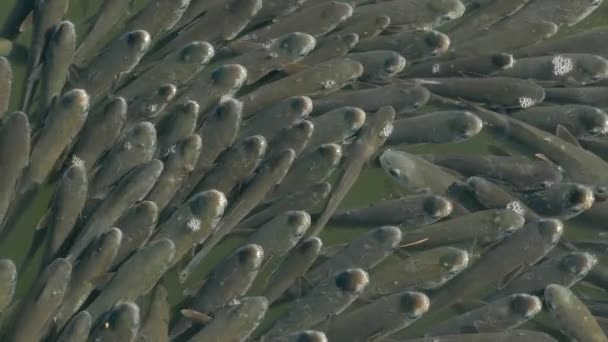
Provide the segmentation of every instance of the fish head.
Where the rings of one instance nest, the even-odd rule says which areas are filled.
[[[256,244],[249,244],[240,248],[236,251],[238,263],[250,270],[258,270],[260,267],[264,258],[264,253],[262,247]]]
[[[349,123],[350,127],[349,134],[345,138],[349,137],[356,133],[364,124],[366,120],[366,113],[362,109],[355,107],[344,107],[344,119]]]
[[[208,191],[201,192],[193,196],[188,202],[189,209],[193,216],[200,220],[209,221],[217,223],[222,216],[228,203],[226,197],[222,192],[215,190],[206,190]]]
[[[462,141],[467,140],[476,135],[480,133],[483,127],[483,121],[477,116],[470,112],[464,111],[459,115],[455,117],[451,121],[450,125],[454,131],[457,135],[458,141]]]
[[[149,48],[151,43],[151,39],[150,35],[147,31],[141,30],[137,30],[128,33],[124,36],[124,40],[129,50],[134,52],[138,55],[143,56]]]
[[[6,283],[8,282],[13,285],[16,284],[17,278],[17,271],[16,266],[12,260],[8,259],[0,259],[0,275],[1,283]]]
[[[386,149],[381,155],[379,159],[381,167],[394,179],[403,184],[408,184],[412,175],[416,172],[416,162],[412,159],[407,154],[392,150],[393,149]]]
[[[547,244],[552,246],[556,244],[560,239],[563,233],[564,227],[563,222],[557,219],[547,218],[540,218],[536,223],[536,228],[538,232],[542,238]]]
[[[597,108],[585,108],[581,113],[581,123],[583,126],[585,131],[592,135],[603,135],[608,133],[608,114],[602,110]]]
[[[499,235],[503,237],[510,235],[519,229],[522,228],[525,223],[524,217],[513,210],[506,209],[504,210],[497,210],[494,215],[492,219],[495,228],[499,231]]]
[[[267,148],[267,141],[263,136],[259,135],[256,135],[245,138],[242,142],[242,148],[244,152],[248,155],[263,156]]]
[[[353,269],[347,269],[339,273],[335,278],[335,285],[340,292],[349,293],[357,295],[363,292],[365,288],[369,283],[369,277],[367,272],[359,268]]]
[[[298,120],[306,118],[312,112],[313,108],[313,102],[309,97],[305,96],[296,96],[287,99],[289,108],[295,113],[298,113]]]
[[[441,219],[450,215],[453,209],[452,203],[446,198],[442,196],[434,195],[430,195],[424,200],[423,205],[423,209],[426,214],[431,217],[434,221]]]
[[[353,12],[353,7],[349,4],[345,2],[332,1],[332,2],[326,4],[323,9],[321,13],[320,18],[326,20],[330,20],[333,22],[341,22],[347,19],[352,16]]]
[[[383,226],[373,230],[370,234],[376,243],[387,248],[391,249],[397,247],[401,241],[402,233],[400,229],[396,227],[392,226]]]
[[[558,303],[562,301],[566,298],[573,294],[568,288],[557,284],[550,284],[545,287],[544,294],[544,298],[550,309],[554,310],[559,304]]]
[[[317,151],[324,160],[328,161],[330,165],[336,166],[340,161],[343,154],[341,145],[330,143],[332,144],[324,144],[318,147]]]
[[[299,59],[309,54],[316,46],[316,39],[310,34],[298,32],[293,32],[277,38],[271,44],[270,51],[282,55],[287,55],[294,59]]]
[[[405,67],[407,63],[406,58],[396,52],[391,51],[391,53],[385,59],[383,63],[383,74],[387,76],[391,76],[396,74],[402,71]]]
[[[513,55],[512,54],[504,53],[497,53],[492,55],[491,56],[491,61],[494,66],[498,69],[502,70],[506,70],[511,68],[515,65],[516,61]]]
[[[307,212],[303,211],[289,211],[287,214],[287,226],[295,228],[294,232],[294,236],[298,239],[304,235],[307,230],[310,226],[311,222],[311,217]]]
[[[591,254],[586,252],[573,252],[563,257],[560,261],[560,268],[564,271],[575,276],[576,279],[580,279],[587,275],[590,270],[597,265],[597,258]]]
[[[398,85],[400,91],[403,95],[402,96],[403,99],[407,99],[406,104],[408,105],[401,108],[397,108],[397,112],[400,113],[417,109],[427,104],[431,96],[430,91],[423,87],[418,85],[407,84],[403,83]]]
[[[514,314],[527,320],[531,319],[533,317],[541,311],[542,307],[541,300],[537,297],[532,295],[524,294],[513,294],[510,299],[510,309]]]
[[[339,34],[338,39],[346,46],[348,50],[352,49],[359,41],[359,35],[355,33],[347,33],[343,34]]]
[[[196,63],[201,66],[207,64],[215,54],[214,47],[210,44],[206,42],[199,41],[195,41],[188,44],[179,51],[178,57],[179,61],[183,63]]]
[[[140,324],[140,312],[139,307],[134,303],[130,302],[126,302],[115,305],[107,315],[100,321],[98,326],[95,330],[99,333],[104,334],[109,333],[113,336],[117,337],[121,337],[131,336],[133,331],[137,331]]]
[[[425,32],[424,37],[424,42],[431,52],[432,56],[440,56],[447,52],[450,46],[450,38],[446,35],[440,32],[431,30]]]
[[[210,121],[217,122],[227,122],[225,123],[233,122],[240,123],[242,112],[242,102],[236,99],[230,97],[224,99],[215,107],[210,116]]]
[[[147,121],[143,121],[135,125],[127,134],[126,141],[131,144],[131,148],[134,146],[142,147],[147,146],[151,146],[156,140],[156,130],[153,124]]]
[[[319,253],[320,252],[323,245],[322,240],[317,237],[310,237],[300,243],[299,247],[297,249],[298,252],[305,255],[315,255]]]
[[[567,184],[568,189],[564,192],[563,196],[563,200],[564,206],[571,214],[579,214],[584,211],[589,209],[594,204],[595,200],[593,189],[588,186],[580,184]]]
[[[408,291],[401,296],[400,301],[400,308],[402,312],[406,314],[408,319],[414,320],[419,318],[428,311],[430,305],[430,301],[428,297],[424,294],[420,292]]]
[[[590,55],[592,56],[585,56],[577,59],[576,68],[580,73],[584,75],[584,83],[591,83],[600,81],[608,77],[608,60],[600,56]]]
[[[72,89],[63,95],[59,101],[58,106],[66,109],[73,108],[76,112],[81,113],[87,113],[89,109],[90,104],[89,100],[89,96],[85,90],[81,89]]]
[[[298,342],[327,342],[328,340],[325,334],[326,333],[320,332],[322,331],[306,330],[308,331],[299,332],[293,341]]]
[[[469,260],[469,255],[467,251],[452,247],[449,247],[445,254],[441,255],[439,259],[439,266],[444,270],[451,276],[453,276],[459,273],[468,266]]]
[[[439,23],[446,23],[461,17],[465,12],[466,8],[464,4],[459,0],[437,0],[428,2],[429,9],[436,13],[439,17]]]
[[[211,81],[213,84],[223,88],[228,88],[232,91],[236,92],[243,85],[246,80],[247,76],[247,70],[242,65],[236,64],[227,64],[219,67],[213,71],[211,77]]]

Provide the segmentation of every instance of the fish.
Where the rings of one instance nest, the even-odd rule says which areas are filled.
[[[208,112],[228,98],[232,98],[245,82],[247,78],[247,71],[243,66],[236,64],[226,64],[207,72],[203,71],[193,78],[188,88],[183,91],[172,103],[165,111],[170,112],[173,106],[190,101],[194,101],[198,103],[201,114],[207,114]],[[197,127],[206,119],[207,115],[199,115]],[[202,93],[201,89],[206,89]]]
[[[62,258],[58,258],[48,265],[36,279],[33,286],[26,295],[20,304],[17,313],[16,320],[12,323],[12,327],[5,337],[9,341],[36,341],[43,338],[44,327],[53,317],[54,312],[59,306],[68,288],[72,270],[72,264],[67,260]]]
[[[3,174],[0,178],[0,231],[2,223],[6,218],[14,196],[17,194],[17,189],[19,178],[28,165],[31,145],[30,144],[31,129],[27,115],[22,112],[14,112],[6,115],[0,123],[0,174]]]
[[[76,77],[69,82],[70,87],[75,88],[82,88],[89,94],[91,104],[95,104],[107,95],[117,83],[120,79],[122,74],[126,74],[133,70],[140,60],[146,53],[150,45],[150,36],[146,31],[138,30],[127,33],[112,41],[104,48],[100,52],[87,66],[79,70]]]
[[[311,151],[324,144],[335,143],[340,143],[355,135],[363,125],[366,119],[366,113],[361,109],[356,107],[347,106],[334,109],[317,116],[313,117],[310,121],[315,128],[304,151]]]
[[[10,102],[11,96],[13,78],[13,74],[11,65],[7,58],[4,57],[0,57],[0,119],[4,117],[8,110]]]
[[[267,260],[273,257],[283,257],[296,245],[309,227],[311,222],[310,215],[304,211],[286,211],[267,222],[261,226],[247,239],[246,244],[255,244],[261,247],[264,252],[264,258]]]
[[[94,300],[84,309],[92,315],[94,321],[103,316],[103,314],[112,308],[115,303],[132,301],[148,293],[160,279],[168,269],[172,263],[175,252],[175,246],[171,240],[167,239],[160,239],[146,245],[135,253],[120,266],[113,277]]]
[[[248,216],[237,225],[237,229],[256,227],[284,211],[293,210],[309,210],[322,201],[329,195],[332,186],[327,182],[313,184],[313,185],[302,191],[291,194],[285,196],[269,202],[258,210],[254,210],[251,215]]]
[[[518,191],[535,191],[545,189],[562,181],[562,174],[558,167],[542,159],[533,159],[523,156],[472,155],[456,154],[445,155],[435,154],[433,155],[427,154],[420,157],[442,167],[452,169],[466,176],[474,177],[479,176],[508,187]]]
[[[178,22],[171,31],[171,33],[179,32],[179,31],[188,26],[196,19],[206,15],[207,11],[217,6],[220,1],[216,0],[208,1],[210,0],[191,0],[185,12],[181,17]]]
[[[149,122],[144,121],[134,126],[124,133],[124,137],[118,141],[103,159],[98,162],[99,167],[91,178],[89,196],[95,198],[104,198],[118,180],[134,168],[151,160],[157,145],[157,133],[155,127]]]
[[[167,83],[179,86],[185,85],[204,69],[215,55],[216,51],[212,45],[206,42],[200,41],[192,41],[178,49],[152,65],[145,68],[145,64],[138,64],[132,73],[137,76],[120,87],[117,91],[117,95],[131,100],[135,100],[139,97],[148,95],[159,86]]]
[[[276,81],[262,85],[249,93],[239,98],[243,103],[243,109],[245,112],[254,113],[275,103],[291,96],[297,95],[304,96],[310,96],[326,94],[339,89],[353,82],[363,74],[363,68],[361,64],[346,58],[338,58],[332,60],[317,64],[301,71]]]
[[[550,284],[545,288],[544,297],[548,307],[560,329],[570,337],[578,340],[601,341],[607,341],[608,338],[592,315],[589,310],[571,290],[560,285],[554,284]]]
[[[597,265],[598,261],[593,255],[586,252],[571,252],[560,256],[549,259],[531,268],[506,284],[507,285],[492,296],[496,298],[501,296],[505,296],[517,293],[526,293],[541,294],[547,285],[552,284],[557,284],[569,288],[582,279]]]
[[[360,236],[341,249],[334,255],[305,274],[306,281],[313,287],[317,284],[327,281],[327,279],[347,268],[360,268],[364,270],[371,270],[383,260],[393,253],[394,249],[400,244],[402,235],[401,230],[393,226],[382,226],[371,230],[365,234]]]
[[[510,16],[516,13],[528,4],[532,0],[525,0],[503,1],[492,1],[487,4],[480,6],[473,11],[466,10],[466,17],[459,21],[449,31],[449,35],[453,40],[458,41],[466,40],[479,35],[487,30],[491,30],[493,25]]]
[[[148,121],[155,124],[166,116],[170,116],[171,111],[165,114],[165,110],[172,101],[176,98],[177,92],[177,87],[172,84],[168,83],[161,85],[149,93],[137,97],[133,100],[129,102],[129,113],[126,125],[127,129],[132,127],[133,125],[144,121]],[[181,108],[172,107],[172,111],[179,111]]]
[[[393,122],[396,114],[394,108],[389,106],[383,106],[360,128],[355,141],[350,145],[343,162],[343,167],[338,175],[336,184],[319,217],[316,221],[314,225],[309,231],[310,236],[315,236],[319,234],[328,222],[346,194],[354,184],[364,165],[370,158],[385,142],[392,132],[393,128]]]
[[[133,342],[136,336],[141,323],[140,318],[140,310],[137,304],[130,301],[126,301],[113,305],[111,309],[100,318],[89,334],[89,340],[94,341],[118,341]]]
[[[541,43],[520,48],[514,51],[515,57],[528,57],[548,55],[562,53],[584,53],[598,55],[606,55],[606,48],[600,44],[608,33],[608,28],[605,26],[598,27],[562,37],[550,39]]]
[[[285,149],[292,149],[296,154],[298,156],[305,150],[309,144],[310,139],[314,136],[315,126],[312,121],[306,119],[295,123],[291,126],[280,129],[268,143],[268,150],[266,154],[266,158],[273,158],[276,154]]]
[[[26,78],[23,87],[23,94],[21,104],[21,110],[27,111],[35,89],[35,83],[39,78],[39,67],[44,55],[45,49],[56,25],[60,23],[66,14],[69,4],[69,0],[36,0],[33,7],[32,13],[33,31],[32,33],[31,48],[28,54],[26,73]]]
[[[127,117],[127,104],[124,98],[120,97],[114,97],[103,106],[93,110],[88,117],[70,153],[73,160],[80,160],[84,165],[88,174],[90,174],[100,157],[114,145],[119,136]]]
[[[501,209],[506,208],[514,211],[523,216],[526,221],[535,220],[539,219],[541,217],[527,206],[513,194],[504,189],[500,186],[482,177],[475,176],[467,178],[465,185],[478,202],[488,209]]]
[[[142,321],[135,341],[142,342],[160,342],[168,340],[168,334],[170,315],[170,308],[168,300],[168,291],[164,286],[160,284],[156,286],[151,294],[151,301],[146,313],[141,315]]]
[[[94,289],[99,286],[99,279],[108,273],[123,239],[123,234],[118,228],[112,228],[89,244],[78,259],[74,263],[68,287],[69,288],[56,312],[54,314],[53,321],[51,324],[53,330],[60,331],[67,324],[69,320],[85,302]]]
[[[169,204],[184,179],[188,177],[194,169],[201,152],[202,146],[202,140],[199,135],[193,134],[179,142],[168,150],[168,154],[164,157],[164,168],[156,183],[145,198],[153,202],[161,213]]]
[[[369,278],[367,272],[358,268],[346,269],[322,282],[315,286],[309,294],[298,299],[287,313],[276,321],[272,327],[261,336],[260,341],[268,341],[280,336],[287,335],[304,329],[308,329],[322,322],[328,318],[340,314],[353,303],[369,283]]]
[[[121,230],[123,237],[118,250],[112,264],[112,267],[119,265],[131,255],[135,251],[142,247],[151,235],[153,230],[156,226],[158,221],[158,208],[153,201],[141,201],[128,210],[116,221],[115,226]]]
[[[340,34],[332,35],[320,40],[314,50],[297,62],[304,65],[314,65],[318,63],[324,62],[334,58],[339,58],[343,57],[358,43],[359,39],[358,35],[355,33],[348,33],[344,34]]]
[[[146,30],[150,35],[151,40],[155,40],[160,36],[172,30],[190,5],[191,0],[160,0],[149,3],[127,21],[122,29],[123,31],[128,32],[136,30]]]
[[[240,101],[230,98],[219,103],[211,112],[207,114],[207,118],[201,127],[196,132],[200,137],[204,137],[204,148],[202,148],[193,171],[183,180],[169,204],[167,210],[183,202],[204,177],[214,166],[215,160],[227,149],[235,142],[241,122],[242,107]],[[178,203],[174,205],[170,203]]]
[[[579,23],[592,13],[602,4],[603,0],[558,1],[537,0],[528,2],[522,9],[514,13],[505,20],[505,24],[516,25],[522,22],[543,20],[547,20],[555,23],[559,26],[565,26],[570,27]]]
[[[375,83],[389,83],[391,77],[401,72],[406,67],[406,58],[395,52],[390,50],[376,50],[365,52],[349,53],[346,57],[359,62],[364,66],[364,72],[360,80]]]
[[[591,208],[595,201],[594,190],[590,187],[585,185],[574,183],[568,183],[564,182],[552,186],[546,189],[522,196],[523,202],[541,216],[550,217],[554,217],[563,220],[567,220],[577,216],[583,212]]]
[[[241,247],[233,253],[221,261],[213,268],[203,284],[198,290],[190,302],[186,304],[186,308],[206,314],[213,314],[230,303],[244,295],[248,291],[260,268],[264,257],[264,252],[259,245],[249,244]],[[184,332],[192,326],[193,322],[182,316],[177,318],[170,331],[170,337],[172,338]]]
[[[187,25],[180,28],[170,36],[170,40],[160,48],[150,54],[147,60],[155,60],[163,57],[187,43],[197,40],[208,42],[214,46],[226,41],[230,41],[236,38],[239,33],[245,28],[252,18],[262,7],[262,0],[231,0],[227,2],[216,1],[211,4],[203,16],[197,18]]]
[[[295,158],[295,154],[293,150],[287,149],[280,153],[274,158],[266,161],[260,165],[254,177],[246,184],[238,197],[219,223],[215,231],[203,245],[201,249],[182,270],[179,274],[180,281],[183,283],[190,275],[193,269],[199,265],[207,254],[249,214],[263,199],[273,186],[281,182],[291,166]]]
[[[253,332],[263,320],[268,309],[269,304],[266,298],[259,296],[253,297],[244,297],[235,301],[220,309],[216,313],[212,321],[204,326],[198,333],[191,337],[189,341],[218,341],[222,340],[239,341],[245,341]]]
[[[81,311],[73,317],[66,326],[58,337],[56,342],[84,342],[87,340],[91,328],[93,323],[90,314],[86,311]]]
[[[368,341],[371,339],[380,339],[385,338],[396,332],[405,328],[414,322],[428,310],[430,303],[429,299],[424,293],[407,291],[380,298],[368,304],[341,315],[337,318],[329,322],[329,327],[326,332],[329,339],[333,341]]]
[[[606,154],[606,145],[607,143],[605,138],[601,137],[582,137],[577,139],[577,141],[581,147],[593,153],[604,160],[608,162],[608,154]]]
[[[452,210],[452,205],[449,199],[442,196],[430,194],[405,196],[399,198],[380,201],[365,207],[352,208],[336,211],[329,221],[330,225],[363,226],[388,225],[413,226],[419,226],[431,224],[450,215]]]
[[[432,93],[445,97],[452,98],[462,98],[466,100],[481,103],[494,108],[513,108],[517,109],[526,108],[542,103],[545,98],[545,90],[533,81],[508,77],[498,77],[476,78],[457,77],[447,78],[429,78],[418,81]]]
[[[474,298],[479,294],[480,290],[492,287],[498,287],[505,283],[524,268],[533,265],[546,255],[557,244],[564,230],[564,224],[559,220],[542,218],[536,221],[531,221],[507,237],[501,242],[483,254],[483,256],[444,285],[431,299],[432,310],[437,311],[463,300]],[[515,249],[519,253],[513,253]]]
[[[428,247],[441,245],[445,245],[456,242],[469,241],[474,241],[479,244],[484,245],[501,240],[513,234],[523,227],[525,222],[523,216],[509,209],[489,209],[456,217],[450,220],[446,220],[438,222],[422,227],[411,230],[404,230],[402,240],[405,245],[426,239],[417,245]]]
[[[197,124],[199,112],[199,107],[197,103],[193,101],[189,101],[176,108],[176,110],[163,118],[157,125],[157,146],[155,154],[157,156],[166,156],[175,148],[176,144],[190,136],[194,133]]]
[[[394,122],[394,129],[386,144],[390,146],[394,146],[404,144],[417,144],[430,143],[435,144],[463,142],[471,138],[480,133],[483,127],[483,122],[471,112],[466,111],[448,110],[428,113],[410,118],[399,119]]]
[[[82,40],[78,46],[74,60],[74,64],[81,66],[89,63],[95,56],[102,44],[104,39],[125,14],[127,14],[131,4],[127,1],[121,0],[109,0],[103,2],[97,11],[94,19],[94,23],[88,32],[85,33]]]
[[[357,13],[357,20],[347,20],[339,27],[334,31],[329,33],[328,37],[335,35],[342,35],[350,33],[357,34],[359,40],[375,37],[379,35],[389,27],[391,21],[391,17],[383,13],[382,14],[366,13]]]
[[[298,332],[292,334],[276,338],[275,341],[278,342],[327,342],[328,340],[324,332],[313,330],[306,330]]]
[[[324,144],[296,159],[289,171],[282,181],[266,198],[270,200],[275,199],[288,194],[305,190],[310,186],[325,181],[336,170],[342,158],[342,149],[340,145],[334,144]]]
[[[0,314],[2,314],[9,306],[14,296],[16,287],[18,274],[17,273],[17,268],[13,261],[5,258],[6,259],[0,259]]]
[[[517,327],[522,324],[531,319],[542,310],[542,305],[541,301],[538,297],[521,293],[517,293],[493,301],[481,307],[438,323],[425,334],[427,336],[438,336],[459,333],[465,333],[476,332],[480,333],[495,332],[499,332]]]
[[[493,341],[514,342],[555,342],[558,340],[547,334],[542,332],[529,330],[510,330],[505,332],[493,333],[470,333],[428,337],[404,340],[407,342],[489,342]]]
[[[203,243],[207,237],[211,235],[223,214],[228,202],[223,193],[215,190],[208,190],[210,191],[201,192],[193,196],[183,205],[179,208],[163,223],[157,228],[152,240],[159,241],[166,239],[171,240],[175,246],[175,251],[171,263],[173,265],[177,263],[191,250],[197,245]]]
[[[293,96],[278,102],[256,113],[245,120],[239,132],[239,136],[242,137],[258,134],[269,140],[273,138],[275,133],[282,128],[291,126],[297,122],[306,119],[312,110],[313,106],[312,101],[308,96]]]
[[[298,32],[307,33],[315,37],[323,36],[335,28],[341,23],[353,15],[353,7],[347,3],[335,1],[329,1],[319,5],[303,8],[284,17],[278,18],[267,26],[262,27],[247,34],[239,39],[263,42],[277,37],[288,32]],[[314,21],[314,25],[310,24]]]
[[[391,50],[399,54],[406,59],[407,62],[411,64],[427,60],[433,57],[444,55],[450,47],[450,40],[448,36],[440,32],[433,30],[417,30],[413,31],[404,31],[388,35],[382,35],[370,38],[362,39],[357,44],[352,50],[354,52],[362,52],[374,50]],[[391,19],[391,26],[393,23],[393,19]],[[397,3],[402,1],[393,1]]]
[[[537,57],[519,58],[512,68],[498,72],[497,75],[501,76],[532,79],[539,81],[544,85],[557,86],[561,85],[566,86],[580,86],[594,83],[602,80],[608,77],[608,60],[600,56],[588,54],[557,54],[549,56]]]
[[[544,41],[555,35],[558,31],[558,25],[550,21],[542,20],[520,22],[516,25],[508,25],[506,20],[504,24],[494,25],[492,29],[486,31],[478,37],[466,40],[454,45],[451,50],[446,56],[452,58],[494,53],[498,51],[511,51],[528,46],[539,45]]]
[[[30,189],[35,188],[43,184],[47,180],[66,151],[73,143],[78,134],[81,130],[87,117],[89,106],[89,97],[85,91],[81,89],[74,89],[65,93],[59,101],[50,110],[47,115],[44,125],[37,134],[31,148],[31,152],[29,164],[22,177],[22,191],[26,192]]]
[[[265,23],[277,18],[286,16],[292,13],[310,1],[304,0],[265,0],[262,9],[254,16],[249,25],[248,28],[257,26],[263,23]]]
[[[428,290],[435,289],[446,283],[469,265],[470,257],[466,251],[454,247],[444,246],[419,252],[407,257],[403,257],[397,254],[391,255],[369,272],[373,281],[366,289],[361,298],[367,300],[398,293],[406,289],[413,289]]]
[[[399,79],[401,76],[414,77],[460,77],[464,75],[474,75],[493,76],[504,70],[508,70],[514,67],[516,60],[512,54],[501,52],[491,52],[493,53],[479,54],[457,58],[445,61],[439,60],[432,60],[420,63],[410,66],[397,76]],[[512,3],[509,1],[497,1],[503,3]]]
[[[429,91],[420,86],[414,85],[392,84],[391,85],[355,90],[341,90],[323,97],[318,98],[313,101],[313,115],[323,113],[346,106],[350,106],[358,108],[367,112],[373,112],[388,104],[394,108],[397,114],[405,113],[424,106],[429,100],[430,95]]]
[[[266,139],[260,135],[254,135],[244,139],[227,150],[218,158],[214,168],[209,171],[198,185],[194,187],[193,192],[198,192],[211,189],[215,189],[228,195],[236,188],[240,186],[246,181],[247,177],[253,173],[260,164],[264,156],[267,146]]]
[[[43,111],[51,106],[55,98],[59,98],[66,82],[69,68],[74,56],[76,47],[76,34],[74,24],[69,21],[63,21],[58,24],[50,36],[43,56],[41,62],[39,99],[39,110]],[[0,107],[0,112],[4,111]]]
[[[563,126],[576,137],[593,136],[602,135],[608,132],[608,116],[605,111],[598,108],[586,105],[567,104],[565,105],[550,105],[538,107],[533,107],[512,113],[510,113],[510,116],[551,133],[555,133],[559,125]]]
[[[398,0],[394,1],[377,1],[365,6],[358,7],[353,18],[353,22],[358,16],[368,14],[385,14],[389,16],[391,20],[391,27],[402,30],[432,29],[446,23],[461,17],[465,11],[465,7],[461,1],[457,0],[438,0],[440,1],[426,0],[419,1],[411,0]]]
[[[551,103],[558,104],[575,104],[586,105],[603,108],[608,107],[608,102],[606,102],[603,96],[608,89],[608,87],[602,86],[589,86],[587,87],[571,87],[549,88],[546,89],[546,100]]]
[[[64,173],[59,181],[50,206],[49,210],[41,223],[46,226],[48,237],[48,241],[45,249],[43,261],[45,264],[52,261],[57,256],[65,242],[72,232],[78,220],[82,213],[87,196],[88,190],[88,182],[85,167],[81,164],[72,164]]]
[[[299,278],[305,274],[320,254],[323,243],[318,237],[311,237],[299,242],[285,257],[277,270],[275,270],[267,282],[262,294],[271,304],[281,297]]]
[[[151,189],[163,170],[163,163],[155,159],[136,167],[120,179],[116,185],[101,202],[86,220],[83,224],[82,229],[76,238],[75,242],[68,252],[68,259],[74,260],[92,239],[101,234],[108,229],[119,219],[122,214],[138,201],[143,199]]]
[[[229,45],[226,49],[233,54],[237,54],[236,56],[225,59],[217,63],[230,64],[239,64],[244,66],[247,70],[248,75],[245,85],[251,85],[257,82],[273,71],[280,70],[285,66],[295,63],[299,63],[316,47],[317,41],[312,35],[300,32],[290,32],[275,38],[267,43],[258,43],[238,41]]]

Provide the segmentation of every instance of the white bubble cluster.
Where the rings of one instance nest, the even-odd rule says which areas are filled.
[[[326,80],[328,81],[321,82],[321,84],[324,89],[328,89],[333,87],[337,83],[333,80]]]
[[[440,64],[434,64],[432,67],[432,74],[435,74],[439,72],[440,70]]]
[[[521,108],[527,108],[535,105],[536,103],[532,98],[526,97],[520,97],[518,100],[519,104]]]
[[[83,160],[78,157],[79,156],[73,155],[71,159],[71,164],[77,166],[84,166],[84,160]]]
[[[124,146],[124,149],[128,151],[129,150],[131,150],[133,146],[132,145],[131,143],[127,141],[128,142],[125,142],[123,146]]]
[[[394,127],[392,123],[389,123],[385,126],[384,126],[380,133],[380,136],[384,138],[386,138],[390,136],[393,131]]]
[[[573,69],[573,62],[571,58],[565,57],[561,55],[556,55],[552,60],[553,70],[553,74],[556,76],[560,76],[565,75],[572,71]]]
[[[201,222],[200,220],[195,218],[191,218],[191,219],[187,221],[186,226],[190,231],[198,231],[200,228]]]
[[[155,113],[158,109],[158,105],[156,104],[151,104],[147,106],[146,109],[148,112],[149,113]]]
[[[523,215],[525,214],[525,211],[521,203],[517,201],[514,201],[507,204],[506,209],[512,210],[513,211],[518,214]]]

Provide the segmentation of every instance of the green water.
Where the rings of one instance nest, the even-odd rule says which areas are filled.
[[[33,239],[35,227],[47,208],[55,186],[49,185],[43,189],[18,221],[17,228],[0,246],[0,258],[11,258],[20,269],[16,299],[20,298],[29,288],[39,270],[41,252],[26,262],[26,253]],[[342,202],[342,207],[351,207],[365,205],[401,192],[397,185],[380,169],[365,169],[347,198]],[[170,300],[172,304],[179,303],[184,297],[184,292],[200,283],[211,266],[238,247],[243,239],[238,237],[232,237],[217,247],[186,284],[179,285],[172,271],[164,280],[170,291]],[[31,28],[26,28],[18,38],[10,59],[13,67],[14,79],[11,109],[15,109],[21,95],[27,58],[26,53],[30,38]],[[441,145],[409,146],[403,150],[419,153],[460,153],[477,154],[487,152],[487,144],[492,142],[488,136],[482,134],[462,143]],[[67,18],[75,23],[79,34],[86,30],[92,23],[91,19],[100,4],[100,0],[82,1],[72,0]],[[563,28],[558,35],[565,35],[592,27],[604,24],[608,14],[608,2],[604,2],[600,9],[582,23],[572,28]],[[333,229],[329,226],[321,236],[325,245],[349,241],[355,236],[362,233],[362,229]],[[598,239],[598,230],[570,220],[567,224],[566,237],[573,238]],[[0,5],[0,28],[5,23],[13,7],[19,0],[1,0]],[[286,310],[286,305],[273,310],[268,316],[265,325]],[[530,323],[532,328],[538,322],[545,324],[536,327],[543,327],[547,322],[547,317],[541,317],[534,323]],[[140,0],[135,2],[134,9],[141,7],[146,1]],[[114,34],[121,33],[121,25],[116,25]],[[425,327],[415,327],[411,334]],[[263,274],[259,281],[264,281]]]

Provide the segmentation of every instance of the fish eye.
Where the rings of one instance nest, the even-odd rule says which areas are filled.
[[[394,168],[390,168],[389,170],[388,168],[388,173],[392,176],[396,178],[400,178],[401,175],[399,170]]]
[[[442,23],[444,23],[452,20],[452,17],[448,15],[444,16],[440,19]]]

